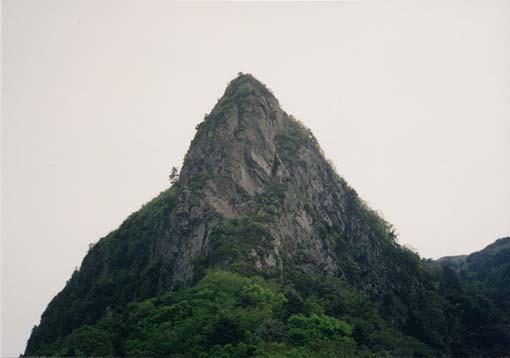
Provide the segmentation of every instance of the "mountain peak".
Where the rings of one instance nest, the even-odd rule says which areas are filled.
[[[218,101],[211,111],[197,127],[197,132],[193,141],[192,146],[199,138],[228,135],[228,133],[218,133],[218,131],[233,130],[238,134],[250,124],[247,119],[251,114],[259,120],[269,119],[280,119],[282,111],[276,98],[270,90],[265,85],[250,74],[239,73],[238,76],[229,82],[222,97]]]
[[[272,92],[260,81],[252,75],[248,73],[239,72],[238,76],[231,81],[229,83],[225,91],[224,97],[244,97],[251,94],[269,98],[276,99]]]
[[[215,189],[215,195],[211,195],[215,203],[221,202],[219,211],[229,216],[239,211],[232,208],[232,193],[237,193],[241,191],[250,195],[260,191],[277,171],[276,167],[279,162],[277,154],[277,137],[284,129],[289,121],[294,121],[280,107],[278,101],[266,86],[250,74],[239,74],[239,76],[231,81],[226,88],[225,93],[212,110],[197,127],[197,131],[185,158],[180,177],[182,185],[188,185],[201,175],[214,178],[207,182]],[[231,199],[218,201],[218,197]],[[218,195],[218,191],[223,191],[223,195]],[[231,187],[237,187],[234,192]]]

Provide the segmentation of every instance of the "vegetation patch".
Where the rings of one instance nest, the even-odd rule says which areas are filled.
[[[117,230],[111,233],[101,240],[91,248],[82,265],[83,270],[74,272],[63,290],[52,300],[48,306],[40,326],[34,327],[32,335],[28,343],[28,348],[56,341],[60,337],[64,337],[74,329],[84,324],[92,324],[105,315],[109,309],[114,310],[121,309],[129,302],[157,295],[157,282],[159,275],[159,260],[150,256],[151,250],[154,240],[164,228],[159,226],[175,207],[176,197],[176,188],[172,187],[164,192],[127,218]],[[106,261],[108,270],[104,271],[99,269]],[[85,331],[92,334],[97,331]],[[81,354],[78,348],[76,355]]]
[[[286,296],[279,288],[259,278],[248,278],[226,271],[211,271],[193,287],[170,293],[142,302],[130,304],[125,311],[103,319],[92,326],[84,326],[39,352],[44,355],[61,356],[123,356],[138,357],[142,356],[159,357],[175,356],[188,357],[234,357],[267,356],[277,352],[284,357],[312,356],[319,351],[333,353],[349,351],[353,352],[355,348],[351,325],[336,318],[324,315],[289,314]]]
[[[299,154],[302,148],[307,145],[310,140],[310,132],[303,126],[295,120],[289,120],[287,126],[277,134],[275,139],[278,153],[284,161],[293,162],[300,161]]]
[[[214,177],[209,173],[204,171],[192,177],[187,184],[187,189],[188,189],[192,191],[196,191],[201,189],[205,187],[207,180],[211,179]]]
[[[207,264],[217,267],[228,267],[237,272],[245,274],[253,274],[257,272],[257,261],[262,259],[269,253],[271,237],[267,228],[264,224],[270,221],[270,217],[264,212],[260,210],[257,214],[251,215],[244,215],[238,218],[227,221],[212,233],[210,238],[211,242],[211,254],[208,260]]]

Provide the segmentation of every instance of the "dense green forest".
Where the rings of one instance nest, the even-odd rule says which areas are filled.
[[[498,306],[505,312],[510,312],[510,237],[499,239],[482,250],[468,255],[453,257],[447,257],[439,260],[440,263],[453,269],[459,274],[463,281],[468,282],[489,297]]]
[[[259,276],[248,277],[224,270],[210,270],[193,286],[127,305],[124,309],[109,311],[96,323],[82,326],[63,338],[37,352],[38,355],[59,356],[235,357],[268,356],[274,357],[403,356],[432,357],[444,355],[465,356],[500,356],[505,354],[509,338],[505,314],[475,289],[463,284],[456,273],[448,268],[432,268],[424,262],[415,262],[430,275],[430,290],[414,310],[412,318],[402,325],[406,308],[397,297],[387,297],[382,304],[376,304],[368,297],[341,279],[325,276],[311,276],[295,271],[277,279],[265,279]]]

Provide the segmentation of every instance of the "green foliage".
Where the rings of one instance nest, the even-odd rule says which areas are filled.
[[[278,212],[284,202],[286,193],[288,189],[288,184],[280,179],[273,179],[266,187],[263,193],[258,196],[257,200],[261,205],[263,210],[269,214],[273,215]]]
[[[455,269],[459,273],[463,280],[467,281],[477,287],[494,301],[507,315],[510,314],[510,302],[508,298],[510,294],[510,238],[502,238],[480,251],[472,254],[466,257],[459,263],[451,259],[446,260],[444,264]]]
[[[201,356],[224,357],[276,357],[401,356],[434,357],[439,355],[476,356],[486,351],[496,356],[504,354],[506,346],[502,343],[509,338],[495,307],[487,317],[487,305],[491,304],[480,294],[465,287],[453,271],[436,272],[439,286],[416,298],[416,303],[403,305],[396,296],[390,296],[380,305],[342,279],[324,275],[313,275],[290,269],[283,277],[267,281],[259,277],[246,277],[233,272],[212,270],[193,286],[164,294],[148,300],[129,304],[124,310],[114,312],[92,325],[84,325],[52,344],[43,346],[36,354],[62,356],[68,355],[85,356],[110,355],[163,357],[168,356],[197,357]]]
[[[299,153],[303,147],[311,145],[317,145],[315,138],[310,130],[304,127],[301,123],[290,117],[287,127],[280,131],[275,138],[278,153],[283,160],[291,162],[299,162],[300,160]]]
[[[205,185],[207,181],[208,180],[212,178],[212,177],[209,173],[205,172],[201,172],[190,179],[190,180],[187,184],[187,189],[191,190],[192,191],[196,191],[202,189]]]
[[[428,352],[423,356],[434,356],[434,351],[415,338],[402,334],[402,330],[397,323],[385,317],[379,305],[343,279],[333,277],[326,275],[314,275],[306,274],[297,270],[289,270],[284,278],[286,296],[288,300],[286,307],[289,315],[301,314],[310,316],[314,314],[318,316],[326,315],[344,321],[353,327],[352,336],[357,346],[357,351],[360,355],[373,353],[379,356],[408,356],[421,355],[417,352]]]
[[[224,97],[220,99],[210,114],[205,116],[204,120],[195,127],[197,131],[194,138],[193,137],[192,145],[197,141],[203,140],[203,138],[207,135],[209,136],[216,131],[216,129],[224,123],[227,117],[227,114],[235,108],[235,103],[232,98]]]
[[[358,195],[355,190],[350,187],[345,183],[346,192],[345,193],[345,203],[349,218],[350,217],[354,217],[359,218],[362,222],[363,226],[369,228],[374,231],[375,235],[386,240],[386,242],[394,246],[396,245],[396,234],[392,225],[385,220],[376,212],[368,207],[368,206]]]
[[[204,120],[196,126],[197,132],[193,141],[198,141],[203,139],[206,135],[211,136],[227,119],[229,114],[231,114],[236,108],[239,109],[245,103],[249,103],[249,98],[257,93],[262,94],[271,93],[265,86],[256,81],[249,75],[241,75],[230,83],[225,95],[220,99],[210,114],[205,116]],[[243,127],[243,122],[239,124]]]
[[[344,352],[353,352],[357,349],[352,336],[352,326],[340,320],[326,315],[292,315],[287,319],[286,309],[287,299],[281,290],[259,278],[248,278],[226,271],[211,271],[193,287],[163,295],[156,298],[129,305],[125,311],[100,321],[93,326],[83,326],[44,350],[44,354],[60,356],[68,354],[90,356],[116,355],[161,357],[170,356],[202,356],[225,357],[271,356],[334,356]],[[109,326],[117,329],[104,329]]]
[[[247,82],[243,82],[242,84],[238,86],[237,90],[235,93],[235,97],[233,97],[237,100],[241,100],[243,98],[256,93],[256,90],[252,84]]]
[[[106,315],[109,309],[120,309],[132,300],[147,298],[156,295],[157,283],[159,275],[159,261],[151,258],[150,253],[154,240],[163,229],[159,223],[164,222],[163,218],[169,216],[175,205],[175,188],[173,187],[162,193],[135,213],[129,216],[116,231],[112,232],[93,246],[85,257],[80,271],[75,271],[65,287],[50,303],[41,320],[41,325],[34,330],[27,346],[27,352],[31,353],[33,348],[53,342],[58,338],[69,334],[72,330],[85,324],[92,324],[102,317]],[[106,261],[108,270],[100,269]],[[81,352],[87,354],[85,347]]]
[[[233,270],[245,274],[252,274],[256,272],[257,261],[262,259],[268,254],[270,236],[266,226],[265,225],[270,219],[263,211],[253,215],[243,215],[235,219],[228,220],[222,224],[219,228],[212,232],[210,238],[211,242],[212,252],[206,263],[207,266],[218,267],[228,267]]]
[[[297,315],[291,316],[288,321],[289,328],[288,335],[290,341],[298,345],[304,345],[323,340],[331,340],[340,343],[353,343],[352,336],[352,326],[335,318],[323,315],[312,314],[311,316]]]

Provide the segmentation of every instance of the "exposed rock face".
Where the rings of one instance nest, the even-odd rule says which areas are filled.
[[[130,217],[119,229],[100,241],[89,253],[66,287],[50,304],[28,344],[27,353],[34,352],[40,344],[50,342],[66,334],[76,326],[97,320],[103,312],[139,298],[149,297],[167,289],[189,283],[207,267],[232,265],[243,270],[266,271],[277,275],[290,268],[311,272],[323,272],[344,277],[373,296],[378,297],[401,288],[403,282],[411,293],[419,284],[416,278],[403,272],[393,254],[397,247],[390,227],[363,203],[345,181],[337,175],[325,158],[313,134],[280,108],[278,101],[266,87],[250,75],[241,75],[230,83],[223,97],[198,128],[185,159],[178,184]],[[62,307],[72,306],[87,318],[63,317]],[[127,271],[132,279],[128,282],[118,282],[117,277],[125,277]],[[95,314],[86,315],[92,304]],[[52,328],[63,320],[68,323]]]
[[[359,202],[355,193],[334,171],[324,157],[312,133],[281,109],[277,100],[267,88],[250,75],[241,75],[229,85],[224,96],[200,126],[185,159],[178,186],[177,207],[166,234],[157,239],[156,250],[163,260],[161,283],[165,289],[180,281],[189,282],[193,276],[193,258],[210,253],[209,238],[215,227],[225,219],[256,214],[264,205],[258,198],[275,182],[285,186],[283,199],[279,204],[278,212],[267,225],[271,240],[264,256],[258,258],[258,267],[282,269],[285,262],[292,262],[309,271],[323,270],[333,275],[343,274],[334,243],[321,236],[321,229],[331,229],[345,240],[344,250],[361,264],[370,267],[377,261],[388,238],[375,227],[366,223],[366,215],[377,221],[377,217]],[[377,292],[386,290],[389,283],[383,272],[377,272],[377,279],[371,269],[361,275],[363,284]]]

